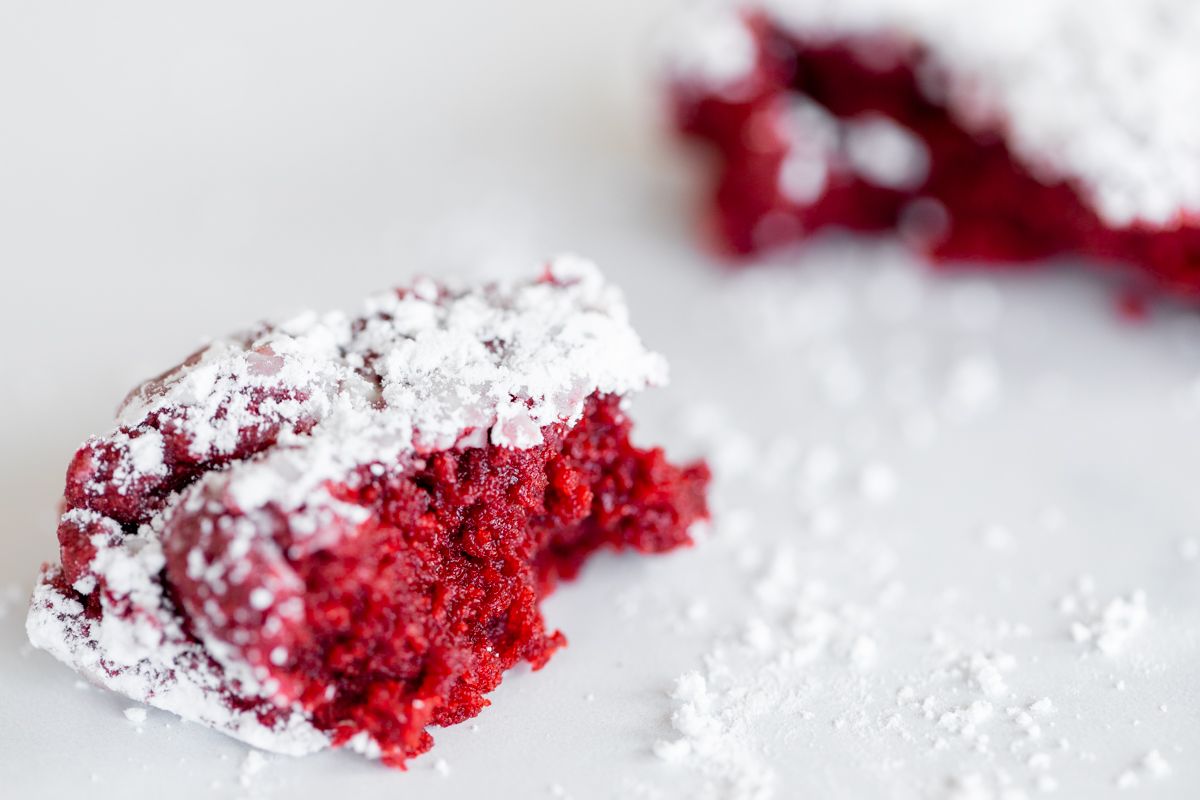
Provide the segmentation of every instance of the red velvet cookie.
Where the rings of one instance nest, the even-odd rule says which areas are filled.
[[[1015,263],[1069,253],[1136,266],[1153,282],[1187,295],[1200,295],[1200,113],[1200,5],[1188,0],[1014,0],[756,0],[737,9],[697,12],[671,45],[670,82],[675,119],[683,133],[708,143],[717,155],[717,175],[711,202],[713,229],[723,249],[741,255],[796,241],[826,227],[865,232],[893,231],[937,260],[980,260]]]
[[[621,296],[585,261],[560,257],[535,281],[460,289],[426,280],[370,299],[360,316],[310,314],[213,343],[127,397],[112,432],[88,440],[69,465],[60,529],[61,565],[48,567],[35,592],[27,626],[33,643],[108,688],[276,752],[298,754],[345,745],[398,766],[432,745],[427,726],[456,724],[480,712],[505,670],[522,660],[540,668],[565,639],[545,627],[538,604],[560,578],[572,578],[589,555],[603,546],[658,553],[689,543],[689,525],[705,516],[706,467],[671,465],[659,450],[632,446],[623,397],[665,379],[665,362],[644,348],[629,324]]]

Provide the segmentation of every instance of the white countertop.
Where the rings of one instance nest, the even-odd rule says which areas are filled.
[[[1200,316],[1157,304],[1145,324],[1129,325],[1114,312],[1113,282],[1069,270],[935,275],[887,247],[826,243],[753,270],[729,271],[702,251],[694,234],[699,168],[667,139],[649,70],[651,33],[667,2],[401,4],[205,4],[185,13],[153,3],[18,2],[0,8],[0,263],[4,264],[0,492],[0,775],[7,797],[211,797],[481,797],[661,798],[732,795],[727,781],[773,786],[775,797],[1031,797],[1200,796],[1200,490]],[[680,457],[707,451],[716,468],[714,532],[695,549],[663,558],[601,557],[545,605],[571,642],[539,673],[516,669],[476,721],[435,733],[437,747],[401,774],[338,752],[298,761],[269,756],[259,770],[243,745],[152,709],[140,726],[122,716],[131,701],[78,684],[70,670],[24,645],[24,599],[40,563],[55,555],[55,511],[68,458],[83,437],[105,428],[125,390],[189,352],[202,336],[310,306],[348,306],[364,293],[417,273],[510,271],[560,249],[591,256],[626,290],[638,329],[672,361],[673,385],[636,401],[640,442],[664,441]],[[729,668],[722,741],[741,755],[669,763],[653,754],[655,742],[673,740],[671,687],[681,673]],[[1102,609],[1141,591],[1147,618],[1124,636]],[[810,647],[783,672],[770,665],[802,644]],[[1047,697],[1054,711],[1027,709]]]

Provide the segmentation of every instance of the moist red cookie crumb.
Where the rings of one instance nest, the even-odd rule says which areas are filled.
[[[538,604],[560,579],[570,579],[599,547],[660,553],[689,543],[689,525],[705,517],[705,465],[672,466],[660,450],[633,447],[621,396],[664,379],[662,359],[644,349],[628,325],[620,296],[585,262],[563,257],[535,282],[461,290],[426,282],[372,299],[360,317],[310,315],[215,343],[130,395],[112,432],[85,443],[69,466],[59,538],[62,564],[47,568],[33,600],[27,627],[33,642],[105,686],[277,752],[296,754],[345,745],[398,766],[432,746],[428,727],[455,724],[478,714],[506,670],[522,660],[540,668],[566,639],[545,626]]]
[[[710,203],[711,229],[721,249],[738,257],[796,241],[828,228],[871,233],[894,232],[935,260],[1023,263],[1068,253],[1136,267],[1143,279],[1182,294],[1200,297],[1200,116],[1181,113],[1200,102],[1198,83],[1180,77],[1200,71],[1200,5],[1183,0],[1124,3],[1059,0],[1005,4],[956,0],[761,0],[736,13],[710,10],[691,19],[671,47],[671,98],[678,128],[716,152],[716,175]]]

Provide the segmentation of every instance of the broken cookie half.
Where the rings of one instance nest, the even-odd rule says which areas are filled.
[[[35,591],[26,627],[33,643],[105,687],[272,751],[294,755],[345,745],[397,767],[432,746],[428,727],[458,723],[479,713],[506,670],[522,660],[539,668],[566,639],[545,626],[538,604],[560,578],[573,578],[591,552],[607,547],[657,553],[690,543],[689,526],[705,517],[706,466],[674,466],[658,450],[633,447],[623,398],[666,379],[664,359],[646,350],[630,326],[621,296],[587,261],[562,256],[534,280],[461,288],[426,280],[369,299],[360,315],[310,314],[215,342],[129,394],[111,431],[86,442],[70,464],[58,534],[62,563],[47,567]]]
[[[1200,82],[1189,77],[1200,73],[1200,5],[1189,0],[1013,0],[751,0],[703,4],[668,37],[667,79],[676,125],[687,136],[704,142],[715,159],[710,207],[711,231],[724,251],[744,256],[802,240],[821,229],[893,233],[939,262],[971,260],[1012,264],[1067,254],[1136,267],[1129,275],[1180,294],[1200,298],[1200,114]]]

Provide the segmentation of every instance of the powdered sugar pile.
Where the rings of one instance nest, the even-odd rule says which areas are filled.
[[[820,41],[838,37],[889,34],[917,43],[928,56],[921,70],[925,90],[932,98],[946,102],[967,128],[998,128],[1005,131],[1011,146],[1034,174],[1075,180],[1108,224],[1171,227],[1200,208],[1200,119],[1191,111],[1200,105],[1200,84],[1190,78],[1200,72],[1200,6],[1187,0],[1022,0],[1000,4],[974,0],[753,0],[741,5],[752,11],[759,10],[801,40]],[[675,77],[734,95],[756,61],[744,52],[751,33],[724,5],[704,10],[669,51]],[[863,59],[887,58],[886,53],[871,51]]]
[[[1117,596],[1102,605],[1095,596],[1094,580],[1089,576],[1083,576],[1077,583],[1077,592],[1065,594],[1059,602],[1059,611],[1070,618],[1069,633],[1073,641],[1086,647],[1093,647],[1100,653],[1108,656],[1119,654],[1146,623],[1149,617],[1146,594],[1143,590],[1135,590],[1127,596]]]
[[[218,729],[266,750],[299,755],[328,746],[328,736],[312,727],[301,708],[271,708],[274,721],[265,724],[255,710],[270,706],[271,688],[226,646],[197,625],[186,626],[161,578],[165,562],[161,534],[171,512],[219,500],[247,512],[228,561],[210,561],[195,549],[188,557],[188,573],[220,593],[251,545],[256,508],[295,509],[303,505],[316,530],[338,532],[338,526],[321,524],[348,512],[320,487],[365,464],[402,472],[428,451],[485,445],[527,448],[541,443],[543,426],[576,422],[593,392],[623,395],[666,380],[664,360],[645,349],[630,326],[622,298],[593,265],[575,257],[559,257],[536,280],[464,289],[418,279],[411,287],[371,298],[362,316],[308,314],[213,343],[175,369],[139,388],[124,402],[114,432],[90,441],[76,461],[85,476],[67,494],[77,504],[66,511],[61,523],[86,533],[93,553],[85,565],[70,565],[74,593],[61,591],[55,581],[66,565],[49,570],[35,590],[26,628],[31,642],[107,688]],[[161,499],[178,463],[195,463],[208,468],[196,481]],[[80,599],[90,595],[103,612],[98,619],[86,613]],[[262,430],[277,434],[256,449],[244,450]],[[275,597],[251,595],[249,603],[271,606]],[[150,515],[132,534],[127,527],[145,513]],[[374,744],[366,739],[357,748],[370,753]],[[234,708],[229,695],[246,701]]]
[[[1114,782],[1118,788],[1127,789],[1133,788],[1145,781],[1154,781],[1161,780],[1169,776],[1172,771],[1170,764],[1158,750],[1151,750],[1135,764],[1118,775]]]

